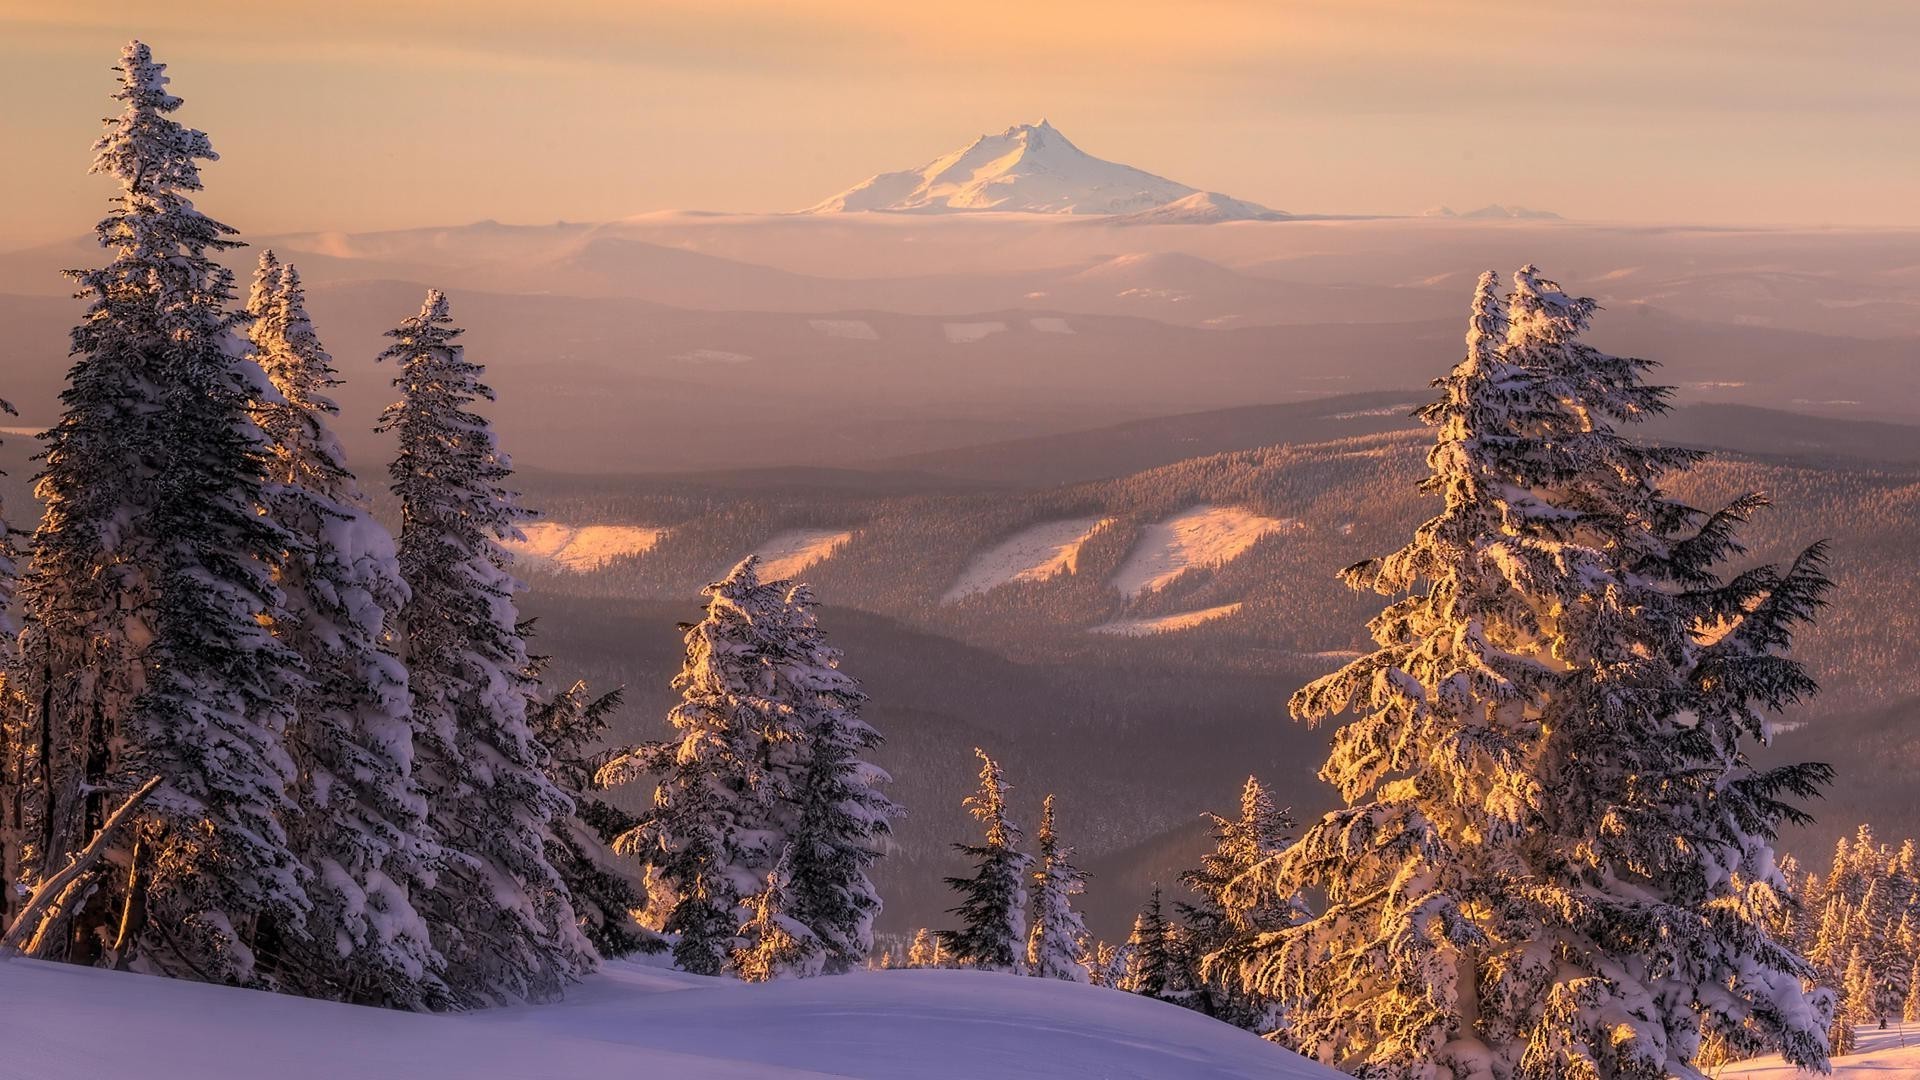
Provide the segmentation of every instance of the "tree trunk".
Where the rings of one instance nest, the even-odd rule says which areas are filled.
[[[72,902],[84,893],[93,870],[109,848],[115,834],[133,817],[133,813],[160,785],[162,779],[156,775],[133,793],[103,824],[85,849],[72,857],[65,868],[41,882],[0,940],[0,957],[23,951],[36,956],[45,945],[46,929],[56,923]]]

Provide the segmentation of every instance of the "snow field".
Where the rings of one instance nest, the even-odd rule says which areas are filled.
[[[509,542],[506,546],[517,558],[536,567],[582,573],[596,569],[618,557],[642,554],[652,549],[666,532],[665,528],[633,525],[602,525],[574,526],[556,522],[541,521],[521,527],[524,541]]]
[[[14,960],[0,963],[0,1076],[8,1080],[95,1080],[113,1075],[158,1080],[342,1080],[607,1080],[621,1076],[686,1080],[810,1080],[971,1080],[1012,1077],[1058,1080],[1337,1080],[1338,1074],[1198,1013],[1140,996],[1064,982],[973,971],[893,971],[758,984],[693,976],[626,962],[610,962],[555,1004],[446,1015],[412,1014],[101,970]]]
[[[812,319],[808,321],[812,329],[832,337],[860,340],[878,340],[879,335],[870,323],[863,320]]]
[[[1063,573],[1075,573],[1080,552],[1086,542],[1100,529],[1111,523],[1110,518],[1076,518],[1042,523],[1022,530],[1001,543],[977,556],[965,572],[943,597],[943,602],[950,602],[1015,582],[1044,581]]]
[[[999,321],[985,321],[987,322],[944,323],[943,328],[946,341],[952,344],[961,344],[979,341],[993,334],[1007,331],[1007,324]]]
[[[1863,1026],[1856,1029],[1856,1053],[1832,1059],[1833,1077],[1870,1077],[1874,1080],[1920,1080],[1920,1023],[1892,1024],[1884,1032],[1873,1026]],[[1784,1064],[1779,1057],[1771,1055],[1729,1065],[1714,1074],[1721,1080],[1806,1080],[1813,1075]]]
[[[1165,521],[1147,526],[1112,581],[1115,587],[1129,599],[1162,588],[1191,567],[1219,567],[1238,557],[1264,536],[1287,526],[1283,520],[1261,516],[1238,507],[1217,507],[1203,504],[1189,509]]]
[[[1132,637],[1140,637],[1183,630],[1235,614],[1243,606],[1240,601],[1209,608],[1156,617],[1118,620],[1090,628],[1089,632]]]
[[[760,559],[759,576],[762,581],[791,578],[832,555],[836,549],[852,538],[852,532],[826,529],[798,529],[781,533],[770,539],[751,553]]]

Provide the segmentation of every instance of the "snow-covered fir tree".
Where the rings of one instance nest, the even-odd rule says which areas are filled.
[[[15,556],[15,533],[8,523],[4,501],[0,499],[0,926],[10,925],[20,896],[13,885],[20,880],[20,860],[23,828],[25,748],[20,741],[25,733],[25,703],[20,693],[15,674],[16,638],[19,628],[14,609],[18,569]],[[17,415],[12,404],[0,397],[0,415]]]
[[[1081,982],[1089,981],[1088,971],[1079,961],[1085,950],[1087,931],[1081,914],[1073,907],[1073,897],[1084,892],[1084,875],[1073,863],[1073,848],[1062,842],[1056,832],[1054,794],[1046,795],[1036,839],[1038,858],[1032,877],[1034,911],[1027,946],[1027,971],[1031,976]]]
[[[720,581],[707,585],[705,617],[686,630],[684,666],[673,682],[683,697],[668,716],[679,737],[669,742],[644,744],[614,758],[600,770],[601,782],[611,787],[651,774],[659,777],[652,805],[637,826],[616,838],[615,850],[641,858],[649,866],[648,889],[663,917],[655,929],[675,937],[674,959],[685,971],[710,975],[724,972],[737,948],[741,899],[760,890],[785,841],[777,820],[791,806],[782,785],[793,778],[803,736],[792,709],[777,699],[775,663],[786,626],[785,583],[761,583],[755,559],[749,556]]]
[[[821,974],[826,959],[823,945],[806,924],[788,913],[791,898],[788,855],[783,852],[761,889],[743,901],[752,915],[740,928],[738,936],[744,942],[733,953],[733,968],[744,981],[763,982],[781,978],[802,978]]]
[[[514,596],[523,586],[512,576],[505,542],[519,537],[518,524],[525,516],[504,484],[512,467],[474,403],[493,399],[480,366],[466,359],[444,294],[430,290],[420,312],[389,333],[395,342],[379,358],[396,366],[401,399],[383,412],[380,428],[397,436],[398,452],[389,472],[402,514],[398,561],[410,594],[393,625],[410,675],[417,778],[429,801],[431,829],[445,853],[434,887],[416,893],[415,900],[447,965],[447,982],[463,1003],[550,999],[595,964],[592,947],[579,931],[563,880],[545,853],[553,822],[573,813],[569,799],[544,775],[545,753],[528,728],[527,652],[519,628]]]
[[[638,824],[638,817],[606,801],[597,773],[613,755],[600,748],[611,716],[620,706],[623,695],[619,689],[594,697],[583,682],[576,682],[562,691],[534,702],[528,717],[536,739],[548,751],[548,778],[573,801],[574,813],[554,821],[548,857],[565,881],[580,928],[601,956],[612,958],[665,949],[665,943],[636,920],[635,913],[646,908],[644,869],[634,858],[612,851],[611,842]],[[537,657],[532,676],[537,684],[545,659]]]
[[[182,104],[146,45],[135,41],[122,51],[116,100],[123,106],[96,143],[93,170],[118,182],[112,208],[95,232],[110,256],[104,267],[75,274],[88,309],[72,337],[74,361],[60,419],[47,436],[39,493],[44,509],[20,595],[27,623],[19,675],[30,704],[24,737],[36,748],[23,785],[37,794],[22,809],[34,843],[22,853],[28,882],[59,869],[130,790],[157,776],[162,785],[114,844],[114,873],[98,876],[76,905],[61,911],[42,937],[42,955],[88,963],[104,957],[155,972],[216,981],[250,982],[260,977],[254,945],[298,934],[308,908],[305,869],[289,847],[284,823],[293,768],[280,742],[300,661],[266,629],[279,613],[271,570],[290,540],[262,508],[265,462],[252,404],[273,394],[236,333],[246,317],[232,308],[232,275],[213,258],[236,245],[232,230],[195,209],[201,162],[216,158],[206,135],[172,118]]]
[[[1080,959],[1081,966],[1088,972],[1088,982],[1093,986],[1116,988],[1124,978],[1126,955],[1124,947],[1101,940],[1090,942],[1086,951]]]
[[[288,552],[275,571],[285,601],[272,624],[275,636],[302,659],[308,679],[291,697],[295,716],[283,739],[296,771],[289,843],[311,874],[308,891],[313,907],[303,932],[277,941],[271,975],[280,986],[302,995],[410,1008],[448,1004],[442,962],[410,897],[439,867],[438,849],[427,834],[425,799],[412,779],[413,741],[406,671],[385,640],[386,623],[407,598],[392,534],[371,516],[331,426],[338,409],[328,395],[338,376],[309,319],[298,273],[267,251],[260,258],[248,304],[253,357],[278,394],[257,404],[256,418],[268,442],[265,510],[290,536]]]
[[[861,756],[881,743],[881,736],[858,715],[866,696],[857,682],[840,668],[841,652],[829,645],[818,625],[815,599],[804,584],[788,588],[776,657],[776,695],[789,707],[801,737],[805,764],[795,792],[788,838],[788,913],[812,931],[824,952],[824,971],[842,973],[864,962],[873,945],[872,925],[883,904],[869,874],[890,831],[890,820],[903,812],[876,787],[890,778]]]
[[[1176,902],[1192,963],[1187,974],[1196,989],[1192,1002],[1194,1008],[1224,1021],[1267,1035],[1276,1032],[1281,1012],[1279,1002],[1248,990],[1219,971],[1206,978],[1201,971],[1203,958],[1296,923],[1306,914],[1299,898],[1268,889],[1236,895],[1233,884],[1282,851],[1289,842],[1294,824],[1288,811],[1276,807],[1268,789],[1251,775],[1243,786],[1238,818],[1209,814],[1216,846],[1197,867],[1182,874],[1181,881],[1197,899]]]
[[[1691,1063],[1706,1031],[1740,1054],[1769,1048],[1812,1068],[1825,1064],[1830,998],[1802,988],[1813,969],[1767,932],[1766,915],[1783,886],[1769,842],[1781,822],[1805,820],[1791,800],[1813,796],[1831,772],[1822,766],[1753,767],[1743,747],[1770,737],[1769,714],[1814,692],[1812,679],[1784,653],[1828,588],[1819,546],[1784,568],[1721,573],[1758,495],[1708,514],[1670,500],[1661,484],[1698,455],[1628,439],[1614,427],[1661,411],[1667,390],[1642,383],[1646,362],[1607,356],[1580,341],[1595,304],[1568,296],[1527,266],[1503,301],[1491,274],[1482,278],[1472,305],[1467,354],[1419,416],[1438,430],[1425,485],[1445,506],[1401,551],[1348,569],[1349,584],[1397,597],[1370,626],[1377,649],[1295,695],[1293,713],[1313,721],[1350,713],[1322,773],[1348,802],[1235,888],[1324,893],[1320,915],[1224,951],[1213,960],[1258,992],[1290,1001],[1291,1040],[1308,1055],[1375,1077],[1651,1078],[1700,1076]]]
[[[1136,916],[1126,947],[1126,962],[1123,975],[1116,984],[1117,988],[1145,996],[1170,1000],[1177,996],[1183,981],[1178,973],[1182,961],[1172,925],[1166,915],[1161,888],[1156,884],[1147,903]]]
[[[1018,849],[1023,834],[1007,815],[1006,786],[999,765],[981,749],[974,749],[982,764],[979,791],[965,800],[966,809],[983,825],[983,843],[954,845],[976,864],[972,876],[946,878],[946,883],[961,894],[961,904],[950,911],[963,921],[960,929],[939,931],[943,950],[961,966],[1022,973],[1025,960],[1028,900],[1026,876],[1030,858]]]
[[[937,938],[926,928],[922,927],[916,930],[907,953],[906,966],[913,968],[931,968],[940,966]]]

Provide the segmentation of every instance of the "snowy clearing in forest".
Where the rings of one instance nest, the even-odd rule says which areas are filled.
[[[1210,608],[1155,617],[1118,620],[1090,628],[1089,632],[1132,637],[1139,637],[1184,630],[1235,614],[1243,606],[1239,601]]]
[[[699,348],[675,355],[673,359],[685,363],[704,365],[715,364],[729,365],[750,362],[755,358],[748,354],[712,348]]]
[[[557,1003],[446,1015],[418,1015],[105,970],[15,960],[0,962],[0,1043],[6,1047],[1,1075],[39,1080],[92,1080],[112,1076],[167,1080],[271,1077],[275,1080],[596,1080],[653,1076],[675,1080],[821,1080],[826,1077],[915,1080],[1028,1077],[1058,1080],[1338,1080],[1339,1075],[1249,1034],[1186,1009],[1127,993],[1058,981],[970,971],[890,971],[760,984],[693,976],[626,962],[610,962]]]
[[[1038,332],[1064,334],[1072,334],[1076,332],[1066,318],[1054,317],[1031,318],[1029,322],[1032,329]]]
[[[1920,1080],[1920,1023],[1893,1024],[1884,1032],[1869,1024],[1856,1029],[1857,1053],[1831,1059],[1835,1077],[1872,1076],[1876,1080]],[[1729,1065],[1713,1074],[1722,1080],[1803,1080],[1811,1075],[1783,1063],[1776,1054]]]
[[[965,572],[943,597],[943,602],[950,602],[1015,582],[1044,581],[1063,573],[1075,573],[1081,548],[1098,530],[1111,522],[1111,518],[1077,518],[1041,523],[1025,529],[976,557]]]
[[[826,529],[801,529],[780,533],[751,553],[760,559],[759,578],[764,581],[791,578],[832,555],[835,550],[852,538],[852,532]]]
[[[1287,522],[1254,514],[1242,508],[1199,505],[1160,523],[1148,525],[1113,579],[1115,587],[1128,598],[1161,588],[1192,567],[1218,567],[1238,557],[1262,537],[1284,527]]]
[[[642,554],[652,549],[666,532],[665,528],[633,525],[597,525],[579,526],[544,521],[522,526],[524,541],[509,542],[506,546],[520,560],[534,567],[582,573],[596,569],[619,557]]]
[[[960,344],[978,341],[993,334],[1007,331],[1007,326],[1004,322],[990,321],[991,322],[942,323],[947,343]]]
[[[860,340],[878,340],[879,335],[869,322],[861,320],[846,320],[814,319],[809,321],[809,325],[815,330],[832,337]]]

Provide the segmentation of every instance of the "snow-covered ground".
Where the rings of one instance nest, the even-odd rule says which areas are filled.
[[[604,525],[574,526],[557,522],[543,521],[521,526],[525,541],[510,542],[506,546],[523,562],[540,568],[582,572],[593,570],[618,557],[645,553],[652,549],[666,530],[658,527],[633,525]]]
[[[760,558],[759,576],[764,581],[793,577],[830,556],[837,548],[852,538],[852,532],[826,529],[800,529],[781,533],[763,544],[752,553]]]
[[[1839,1077],[1857,1076],[1865,1080],[1920,1080],[1920,1023],[1890,1025],[1886,1031],[1870,1026],[1857,1028],[1857,1053],[1833,1059],[1833,1075]],[[1715,1075],[1723,1080],[1790,1080],[1814,1076],[1783,1064],[1776,1055],[1730,1065]]]
[[[612,962],[559,1003],[448,1016],[422,1016],[97,970],[13,960],[0,963],[0,1080],[98,1080],[103,1077],[140,1077],[144,1080],[608,1080],[612,1078],[714,1080],[1058,1078],[1068,1080],[1330,1080],[1340,1075],[1191,1011],[1125,993],[1048,980],[963,971],[890,971],[759,985],[699,977]]]
[[[1133,637],[1137,637],[1183,630],[1235,614],[1243,605],[1236,602],[1214,607],[1155,617],[1117,620],[1090,628],[1090,632]]]
[[[1074,573],[1080,551],[1088,539],[1111,520],[1091,517],[1044,522],[1025,529],[976,557],[966,571],[944,596],[943,601],[948,602],[1014,582],[1043,581],[1062,573]]]
[[[999,321],[985,321],[979,322],[943,323],[945,339],[951,344],[961,344],[979,341],[993,334],[1007,331],[1007,323]]]
[[[1260,538],[1285,526],[1283,521],[1254,514],[1242,508],[1199,505],[1147,528],[1112,580],[1116,588],[1130,598],[1163,587],[1191,567],[1221,566],[1242,554]]]
[[[811,319],[808,324],[815,330],[832,337],[859,340],[878,340],[879,334],[869,322],[863,320]]]

